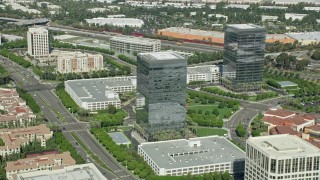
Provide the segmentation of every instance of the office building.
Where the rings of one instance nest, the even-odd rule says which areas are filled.
[[[103,60],[103,56],[100,54],[94,54],[96,55],[84,53],[78,52],[79,53],[62,54],[58,56],[57,61],[57,71],[63,74],[66,73],[73,73],[86,72],[93,71],[102,70],[104,69]]]
[[[0,129],[0,138],[3,140],[4,144],[3,146],[0,146],[0,156],[5,157],[6,155],[10,155],[16,153],[20,153],[22,147],[26,145],[30,142],[36,141],[40,142],[42,147],[46,147],[46,140],[47,140],[52,137],[53,133],[45,124],[40,124],[42,125],[34,126],[30,126],[25,128],[11,129],[3,128],[5,129]]]
[[[235,78],[226,77],[222,77],[222,84],[229,89],[236,92],[241,92],[260,91],[262,86],[263,71],[264,65],[264,56],[266,32],[264,28],[262,27],[251,24],[235,24],[231,25],[227,25],[225,32],[224,55],[224,68],[222,72],[225,70],[229,72],[235,72]]]
[[[61,169],[67,166],[74,165],[75,165],[76,161],[74,160],[70,154],[70,152],[64,152],[60,154],[56,153],[48,153],[48,154],[31,157],[30,158],[20,159],[16,161],[7,162],[5,167],[6,171],[6,177],[10,180],[18,180],[17,178],[17,174],[45,170],[50,170]]]
[[[161,49],[161,41],[156,39],[152,39],[139,37],[127,36],[115,36],[110,39],[110,49],[118,52],[121,53],[133,54],[134,52],[138,53],[151,52],[159,52]]]
[[[186,114],[185,106],[186,104],[186,88],[187,66],[187,62],[185,58],[173,52],[156,52],[154,53],[141,53],[138,55],[137,68],[137,90],[145,99],[145,106],[139,110],[137,110],[137,122],[146,132],[146,137],[148,140],[152,140],[152,134],[158,131],[172,129],[180,129],[185,126]]]
[[[68,180],[80,180],[78,179],[85,180],[106,180],[106,179],[96,166],[92,163],[87,163],[89,164],[82,164],[74,165],[63,167],[63,169],[49,170],[44,170],[33,172],[32,172],[17,174],[17,179],[20,180],[59,180],[63,179]]]
[[[200,81],[212,83],[217,83],[219,82],[220,74],[220,70],[219,66],[213,65],[207,65],[205,66],[201,66],[187,67],[187,84],[194,81]]]
[[[135,90],[137,85],[136,78],[135,76],[130,76],[126,77],[122,77],[100,78],[91,79],[71,80],[65,81],[65,90],[77,104],[78,106],[91,111],[96,110],[100,110],[107,109],[109,105],[113,105],[117,108],[121,108],[121,102],[118,93],[130,92]]]
[[[247,140],[245,170],[245,180],[271,180],[275,179],[292,180],[320,180],[320,174],[319,164],[320,156],[320,149],[300,138],[294,135],[283,134],[283,135],[264,136],[258,137],[252,137]]]
[[[28,30],[27,34],[28,48],[28,54],[33,57],[36,58],[46,56],[50,55],[49,54],[49,37],[48,30],[44,27],[30,27]]]
[[[302,19],[308,15],[309,14],[303,14],[289,13],[285,13],[285,19],[289,20],[291,17],[292,21],[297,20],[301,21]]]
[[[138,146],[138,153],[150,166],[156,175],[163,176],[180,176],[190,174],[194,175],[215,172],[228,172],[231,174],[235,174],[239,175],[244,173],[245,153],[239,148],[224,137],[214,136],[203,137],[186,139],[143,143]]]

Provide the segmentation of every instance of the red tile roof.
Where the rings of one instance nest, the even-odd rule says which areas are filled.
[[[315,124],[315,125],[307,127],[305,128],[307,128],[314,131],[320,131],[320,124]]]
[[[277,127],[272,127],[274,128],[270,129],[270,134],[274,135],[279,134],[286,134],[295,135],[300,137],[303,136],[299,133],[291,129],[291,127],[287,126],[275,126]]]
[[[295,113],[296,112],[292,112],[287,110],[279,109],[275,109],[277,110],[268,110],[266,113],[265,111],[265,115],[277,116],[285,118],[286,117],[291,116],[289,115],[294,115]]]

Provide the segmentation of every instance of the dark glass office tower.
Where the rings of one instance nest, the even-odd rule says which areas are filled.
[[[146,133],[146,138],[152,141],[152,134],[163,130],[174,129],[180,129],[185,126],[186,114],[185,106],[186,104],[186,84],[187,62],[185,58],[173,52],[157,52],[153,53],[139,53],[137,61],[137,90],[145,99],[145,105],[137,110],[137,123],[143,128]]]
[[[222,84],[233,91],[238,92],[244,92],[259,91],[261,90],[263,74],[264,62],[265,40],[266,32],[265,28],[256,25],[250,24],[235,24],[233,25],[227,25],[225,31],[224,54],[224,63],[222,73]]]

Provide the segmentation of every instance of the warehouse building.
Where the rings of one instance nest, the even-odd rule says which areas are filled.
[[[138,154],[143,157],[146,162],[150,165],[156,175],[164,176],[168,175],[173,176],[180,176],[189,174],[189,173],[193,175],[214,172],[228,172],[231,174],[244,174],[244,165],[245,153],[239,148],[224,137],[214,136],[208,136],[206,137],[184,139],[165,141],[141,143],[138,147]]]
[[[78,106],[91,111],[96,110],[107,109],[109,105],[113,105],[117,108],[121,108],[121,103],[118,92],[119,93],[134,91],[136,88],[136,84],[137,84],[135,76],[129,76],[127,77],[119,77],[103,78],[89,79],[73,80],[65,81],[65,90],[72,98],[77,104]]]
[[[139,37],[127,36],[115,36],[110,39],[110,48],[115,51],[119,51],[117,52],[122,53],[132,54],[135,52],[139,53],[150,52],[159,52],[161,49],[161,41],[156,39],[143,38]]]
[[[318,32],[308,32],[292,33],[287,33],[287,37],[288,36],[296,40],[300,43],[302,44],[300,45],[306,45],[314,43],[315,44],[320,43],[320,31],[316,31]]]
[[[86,22],[89,24],[93,24],[101,26],[107,25],[121,27],[127,27],[125,26],[141,28],[144,24],[143,20],[139,19],[129,18],[109,18],[97,17],[99,18],[87,19],[86,18]]]

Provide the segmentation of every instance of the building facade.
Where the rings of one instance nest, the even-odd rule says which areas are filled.
[[[260,137],[252,137],[247,140],[245,170],[245,180],[271,180],[275,179],[292,180],[316,180],[320,179],[319,160],[320,162],[320,149],[304,140],[294,135],[283,134],[285,135],[262,136]]]
[[[100,54],[94,54],[96,55],[80,53],[76,53],[74,54],[64,55],[58,56],[57,61],[57,71],[63,74],[66,73],[73,73],[86,72],[93,71],[102,70],[104,69],[103,60],[103,56]]]
[[[219,66],[213,65],[209,65],[205,66],[200,66],[188,67],[187,70],[187,84],[194,81],[200,81],[212,83],[217,83],[219,82],[220,74],[220,70]]]
[[[46,140],[47,140],[52,137],[53,133],[45,124],[40,124],[42,125],[35,126],[31,126],[26,128],[10,129],[0,129],[0,137],[3,141],[4,142],[4,146],[0,146],[0,156],[4,157],[8,155],[16,153],[20,153],[21,147],[25,146],[26,145],[30,142],[36,141],[40,142],[42,147],[46,147]]]
[[[4,127],[7,127],[11,128],[11,126],[19,127],[23,127],[27,126],[36,120],[36,116],[32,111],[29,106],[26,105],[26,101],[19,97],[19,95],[16,89],[10,89],[0,88],[0,110],[1,110],[6,113],[0,114],[0,125]]]
[[[17,180],[17,174],[31,172],[45,170],[49,170],[62,169],[67,166],[76,165],[76,161],[71,157],[70,152],[64,152],[60,154],[55,153],[51,154],[41,155],[29,158],[21,159],[20,159],[16,161],[7,162],[5,169],[6,169],[6,175],[7,179],[12,180]]]
[[[44,27],[30,27],[28,30],[27,34],[28,48],[28,54],[33,57],[35,58],[47,56],[49,55],[49,35],[48,30]]]
[[[265,28],[251,24],[235,24],[233,25],[227,25],[225,32],[224,55],[224,66],[227,70],[235,73],[235,78],[225,77],[222,78],[222,84],[226,87],[236,92],[241,92],[260,91],[262,86],[262,81],[264,64],[264,60],[265,42],[266,33]]]
[[[133,54],[134,52],[138,53],[151,52],[159,52],[161,49],[161,42],[160,40],[144,38],[139,37],[125,36],[115,36],[110,39],[110,48],[115,51],[122,53]]]
[[[185,125],[186,115],[186,111],[185,107],[186,103],[186,86],[187,66],[187,62],[185,58],[173,52],[157,52],[155,53],[141,53],[138,55],[137,68],[137,90],[145,99],[145,106],[137,111],[137,121],[140,126],[147,131],[147,139],[152,140],[152,134],[158,131],[172,129],[182,129]]]
[[[138,153],[150,166],[156,175],[163,176],[180,176],[190,174],[194,175],[215,172],[228,172],[231,174],[243,175],[244,171],[245,157],[245,153],[239,148],[223,137],[215,136],[208,136],[206,137],[201,137],[195,138],[164,141],[143,143],[138,146]]]

